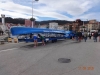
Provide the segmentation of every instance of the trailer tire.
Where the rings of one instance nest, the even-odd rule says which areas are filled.
[[[72,39],[72,36],[69,38]]]
[[[52,43],[54,43],[54,40],[52,40]]]
[[[57,42],[57,39],[54,41]]]

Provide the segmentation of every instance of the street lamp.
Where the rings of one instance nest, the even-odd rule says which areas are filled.
[[[64,32],[66,30],[66,26],[64,24]]]
[[[34,27],[33,24],[33,23],[35,19],[33,19],[33,3],[34,1],[32,1],[32,29]],[[40,0],[35,0],[35,1],[39,1]]]
[[[83,23],[83,33],[84,31],[85,26],[84,25],[84,20]]]

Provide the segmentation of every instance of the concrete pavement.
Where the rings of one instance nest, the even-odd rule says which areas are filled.
[[[26,47],[24,46],[29,45],[32,46],[33,49],[34,43],[35,42],[31,42],[27,43],[25,42],[13,43],[14,42],[11,43],[5,42],[5,44],[0,44],[0,50],[2,50],[14,48],[19,48],[23,46]],[[41,45],[41,42],[39,42],[39,45]],[[49,43],[49,45],[51,44],[53,43]],[[66,40],[68,40],[67,38]],[[61,40],[60,39],[60,41],[61,41]],[[30,45],[30,44],[31,44],[32,45]]]
[[[32,48],[34,47],[30,45],[28,46],[22,47],[6,51],[1,51],[0,54],[0,75],[99,75],[100,73],[99,68],[100,70],[100,42],[93,42],[93,40],[89,40],[86,42],[77,43],[70,40],[68,42],[68,40],[66,41],[61,41],[57,43],[49,44],[48,44],[45,46],[40,46],[36,48]],[[71,59],[71,62],[69,63],[59,63],[58,60],[60,58],[67,58]],[[88,67],[92,67],[95,69],[89,70],[88,70]],[[86,69],[83,69],[83,67],[86,67]],[[82,69],[78,68],[81,67],[82,67]]]
[[[17,43],[10,43],[6,42],[5,44],[1,44],[0,46],[0,50],[2,50],[14,48],[18,48],[25,45],[31,44],[33,43],[27,43],[23,42]]]

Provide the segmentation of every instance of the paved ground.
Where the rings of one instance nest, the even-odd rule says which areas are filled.
[[[31,44],[33,43],[27,43],[23,42],[17,43],[10,43],[6,42],[5,44],[1,44],[0,47],[0,52],[2,50],[14,48],[18,48],[22,46]]]
[[[40,46],[36,48],[33,48],[33,45],[27,46],[20,46],[20,48],[14,48],[6,50],[1,50],[0,53],[0,75],[100,75],[100,42],[93,42],[93,40],[88,40],[88,42],[84,42],[78,43],[68,40],[70,41],[66,40],[68,41],[61,41],[57,43],[49,44],[48,44],[45,46]],[[67,58],[71,59],[71,62],[69,63],[59,63],[58,60],[60,58]]]

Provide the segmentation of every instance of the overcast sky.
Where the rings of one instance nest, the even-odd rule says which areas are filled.
[[[72,21],[76,19],[88,20],[92,19],[96,19],[100,21],[100,7],[99,3],[100,5],[100,0],[40,0],[37,2],[36,2],[33,0],[34,2],[34,10],[33,8],[34,12],[33,13],[35,18],[37,18],[35,19],[39,21],[44,20],[67,20]],[[15,18],[31,18],[32,16],[32,0],[0,0],[0,14],[5,14],[5,16]]]

